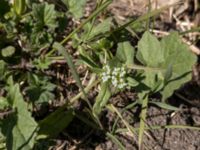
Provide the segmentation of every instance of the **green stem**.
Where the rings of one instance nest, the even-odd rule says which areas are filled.
[[[95,17],[104,9],[113,1],[111,0],[109,0],[104,3],[95,11],[83,22],[75,29],[66,37],[60,42],[60,44],[64,44],[65,43],[71,38],[72,38],[73,35],[77,32],[86,24],[92,19]],[[47,57],[54,53],[56,49],[54,48],[50,51],[48,51],[50,52],[46,54]]]
[[[140,120],[139,135],[139,143],[138,141],[139,145],[139,150],[143,149],[142,148],[143,137],[145,129],[145,124],[147,112],[148,100],[148,95],[145,95],[144,99],[142,103],[142,110],[140,116]]]
[[[135,65],[130,64],[132,65],[127,65],[127,68],[132,69],[139,70],[152,71],[164,71],[164,69],[160,68],[156,68],[145,66],[137,65],[133,64]]]
[[[91,84],[88,85],[84,90],[86,93],[100,82],[101,81],[97,80],[95,81]],[[70,100],[70,104],[72,104],[76,101],[83,96],[83,92],[80,92],[80,93],[76,95],[76,96],[71,99]]]
[[[196,130],[200,130],[200,127],[193,126],[181,125],[164,125],[162,126],[157,125],[153,126],[147,126],[146,125],[145,130],[155,130],[164,129],[162,130],[167,129],[187,129]],[[122,129],[117,129],[115,133],[129,132],[130,131],[126,128],[120,128]],[[140,128],[134,128],[134,130],[138,131]]]

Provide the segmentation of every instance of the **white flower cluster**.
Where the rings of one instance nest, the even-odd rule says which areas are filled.
[[[107,81],[111,80],[111,82],[114,86],[115,87],[119,88],[120,89],[125,88],[123,87],[127,86],[127,84],[125,80],[126,71],[124,67],[119,67],[112,69],[107,65],[102,69],[106,70],[102,73],[102,80],[103,82],[107,82]]]

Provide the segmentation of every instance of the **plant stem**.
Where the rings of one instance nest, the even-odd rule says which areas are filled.
[[[148,95],[145,95],[144,99],[142,103],[142,110],[140,116],[140,120],[139,135],[139,143],[138,141],[139,145],[139,150],[143,150],[142,149],[143,136],[145,129],[145,124],[147,112],[148,100]]]
[[[95,17],[104,9],[113,1],[111,0],[109,0],[104,3],[96,10],[83,22],[75,29],[66,37],[60,42],[60,44],[64,44],[65,43],[71,38],[72,38],[73,35],[77,32],[86,24],[92,19]],[[46,54],[47,57],[54,53],[56,49],[54,48]]]
[[[137,65],[133,64],[135,65],[130,64],[132,65],[127,65],[127,68],[132,69],[139,70],[152,71],[164,71],[165,69],[160,68],[156,68],[145,66]]]

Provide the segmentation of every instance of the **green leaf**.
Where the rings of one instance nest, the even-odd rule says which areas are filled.
[[[138,81],[131,77],[127,77],[126,79],[129,86],[134,87],[138,85],[140,83]]]
[[[172,70],[170,74],[171,77],[168,79],[164,89],[162,90],[163,99],[165,99],[171,95],[175,89],[179,88],[182,84],[191,80],[191,73],[192,67],[195,63],[197,58],[196,57],[193,53],[191,53],[187,45],[182,43],[182,42],[177,32],[173,32],[175,33],[172,33],[168,36],[164,37],[161,42],[161,46],[162,48],[164,53],[165,61],[164,65],[161,67],[166,68],[166,70],[164,73],[166,79],[166,76],[168,76],[169,69]]]
[[[154,36],[147,31],[143,34],[143,35],[141,39],[138,44],[138,52],[136,56],[138,60],[146,66],[153,67],[158,67],[163,64],[164,60],[164,54],[161,48],[160,43],[155,36]]]
[[[134,53],[135,53],[134,49],[130,43],[131,42],[126,41],[124,42],[118,43],[118,49],[117,47],[116,57],[121,61],[128,65],[129,64],[133,64],[134,62],[133,63],[134,59]]]
[[[52,60],[50,58],[46,57],[42,58],[35,58],[33,61],[33,65],[35,65],[38,69],[45,70],[43,69],[48,69],[50,65],[52,62]]]
[[[103,20],[103,22],[102,22],[97,25],[93,26],[89,23],[85,25],[84,30],[85,28],[85,35],[83,35],[87,37],[85,37],[86,39],[84,40],[89,40],[96,36],[100,34],[103,34],[110,30],[112,23],[112,19],[110,18],[106,18],[108,19]]]
[[[80,58],[88,67],[93,68],[99,68],[97,64],[88,56],[80,55]]]
[[[39,134],[37,138],[39,139],[44,138],[50,137],[54,137],[56,136],[68,126],[73,119],[74,117],[74,111],[72,109],[66,110],[65,109],[65,108],[60,109],[60,110],[53,113],[47,117],[39,123],[40,128],[38,134]]]
[[[4,57],[8,57],[12,56],[15,52],[15,47],[11,46],[7,46],[7,47],[2,49],[1,52],[2,56]]]
[[[105,107],[108,101],[111,96],[111,93],[109,89],[108,83],[104,83],[101,85],[101,89],[96,99],[95,103],[93,107],[93,112],[95,116],[98,116],[101,112],[103,108],[104,107]]]
[[[170,105],[162,102],[149,102],[156,105],[161,108],[175,111],[179,111],[180,109],[176,107]]]
[[[62,1],[66,6],[69,10],[72,15],[77,19],[81,18],[82,17],[83,17],[85,5],[87,0],[62,0]]]
[[[34,18],[36,21],[37,32],[38,31],[42,30],[45,26],[46,26],[50,28],[55,29],[57,26],[56,18],[57,14],[56,16],[55,6],[53,4],[49,4],[45,2],[44,3],[38,4],[33,4],[33,14]]]
[[[25,12],[26,8],[26,0],[14,0],[13,5],[13,7],[15,11],[17,14],[17,15],[21,15]]]
[[[7,136],[6,141],[6,145],[8,150],[12,150],[23,149],[30,150],[32,149],[34,144],[34,140],[36,136],[37,123],[35,121],[31,116],[31,114],[27,109],[27,105],[24,101],[19,89],[19,85],[17,84],[13,85],[10,85],[8,91],[8,95],[7,99],[11,102],[13,109],[16,109],[16,112],[7,120],[8,122],[6,123],[7,127],[5,127],[3,133]]]
[[[49,102],[50,100],[54,100],[55,96],[53,93],[54,89],[55,89],[56,85],[50,82],[49,79],[42,76],[34,75],[36,74],[30,73],[32,74],[28,74],[28,80],[29,86],[26,90],[27,95],[32,102],[37,103]]]
[[[196,60],[194,55],[189,51],[187,46],[181,42],[178,33],[172,33],[168,36],[163,38],[160,43],[156,38],[156,37],[152,35],[148,32],[146,32],[143,36],[138,45],[138,51],[136,56],[139,61],[147,67],[143,68],[143,72],[144,78],[142,82],[147,86],[149,87],[152,92],[156,92],[161,90],[162,88],[163,99],[165,99],[171,95],[175,89],[179,88],[183,83],[189,81],[190,79],[191,74],[190,73],[192,65],[194,64]]]
[[[0,109],[2,110],[9,106],[9,104],[6,98],[4,97],[0,97]]]

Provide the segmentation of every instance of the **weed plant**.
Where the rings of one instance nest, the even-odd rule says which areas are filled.
[[[0,84],[1,88],[0,107],[3,115],[0,120],[1,136],[1,141],[0,148],[11,150],[26,150],[37,149],[35,145],[40,145],[40,140],[52,138],[55,138],[77,117],[87,125],[97,130],[101,130],[109,138],[118,145],[120,149],[126,149],[115,134],[122,132],[129,132],[138,138],[138,143],[140,150],[142,146],[143,135],[146,130],[155,128],[159,129],[159,127],[149,127],[146,123],[146,116],[149,103],[152,103],[164,109],[169,109],[173,111],[178,111],[181,109],[168,105],[165,100],[177,89],[184,83],[190,80],[191,76],[191,67],[196,61],[196,57],[189,51],[188,46],[182,43],[180,36],[177,32],[173,32],[159,40],[147,29],[142,25],[150,22],[150,19],[171,6],[166,6],[150,12],[136,19],[129,19],[122,25],[117,24],[115,18],[109,15],[106,9],[113,0],[97,0],[95,10],[87,17],[84,16],[84,9],[86,4],[86,0],[63,0],[59,1],[19,0],[8,1],[6,0],[0,0]],[[63,72],[64,77],[70,75],[76,83],[76,87],[79,92],[69,99],[62,94],[61,88],[68,90],[70,85],[62,86],[55,77],[48,74],[48,72],[54,72],[60,65],[65,67],[67,72]],[[128,90],[129,88],[137,92],[137,98],[134,103],[130,104],[123,108],[123,111],[119,111],[109,100],[114,94]],[[109,111],[116,114],[121,121],[125,124],[126,129],[119,129],[115,128],[116,120],[112,131],[106,130],[102,124],[101,120],[104,111]],[[122,116],[123,112],[134,108],[135,105],[142,105],[140,124],[139,129],[134,128]],[[55,104],[60,98],[65,102],[48,115],[36,117],[36,115],[40,106]],[[85,105],[83,111],[87,112],[88,116],[84,117],[76,113],[76,108],[75,103],[79,101],[85,101],[87,105]],[[97,95],[92,102],[88,97],[88,93],[94,88],[99,90]],[[159,93],[163,96],[161,102],[154,101],[149,97],[155,93]],[[83,84],[83,74],[76,70],[81,67],[86,69],[84,72],[88,72],[86,84]],[[164,128],[187,128],[200,129],[198,128],[178,125],[173,127],[169,125]],[[143,34],[138,40],[136,34],[138,30]],[[137,44],[133,44],[129,39],[134,39]],[[80,23],[72,25],[73,20]]]

